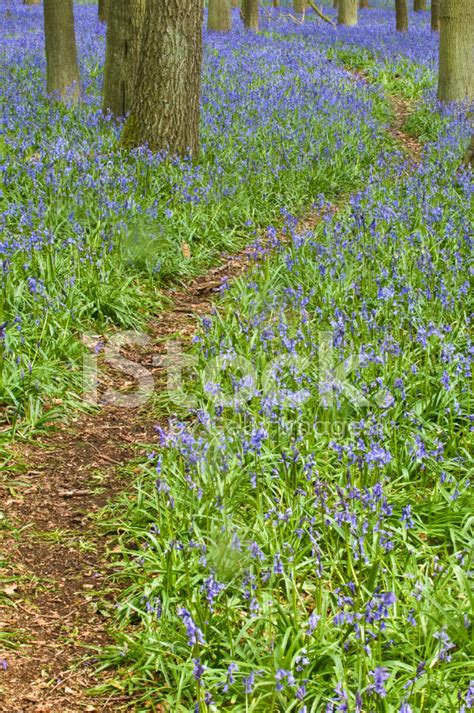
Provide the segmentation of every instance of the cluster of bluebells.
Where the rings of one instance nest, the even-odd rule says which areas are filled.
[[[84,100],[79,107],[68,109],[50,102],[45,94],[45,70],[42,8],[0,0],[2,30],[0,55],[2,128],[0,165],[4,203],[0,216],[0,276],[3,296],[0,315],[0,346],[2,353],[0,399],[19,413],[25,403],[56,395],[79,381],[83,350],[76,336],[94,323],[100,330],[111,321],[124,328],[139,326],[145,317],[143,305],[156,309],[156,285],[203,267],[216,252],[237,246],[236,234],[251,234],[256,223],[265,225],[285,206],[291,209],[304,203],[314,184],[323,190],[351,184],[375,154],[382,129],[373,114],[377,91],[362,86],[351,92],[346,72],[327,61],[324,50],[308,47],[305,41],[279,42],[267,36],[249,37],[238,24],[230,39],[214,32],[205,37],[201,133],[201,162],[166,160],[143,149],[126,156],[117,147],[122,124],[103,116],[101,105],[102,71],[105,48],[105,27],[98,22],[96,6],[75,4],[75,19]],[[356,165],[343,159],[349,151],[360,158]],[[183,259],[182,242],[189,243],[191,258]]]
[[[197,658],[204,666],[199,685],[220,707],[338,711],[468,710],[472,703],[472,685],[468,677],[472,626],[468,602],[472,566],[466,527],[472,508],[470,489],[472,423],[469,386],[473,354],[467,286],[471,273],[472,234],[467,205],[472,197],[472,173],[457,170],[461,143],[469,129],[454,112],[435,142],[427,146],[420,165],[411,165],[401,152],[382,153],[364,190],[352,197],[345,212],[325,211],[315,231],[303,231],[288,212],[283,240],[270,251],[263,244],[255,248],[256,269],[225,292],[217,318],[207,320],[194,348],[200,362],[193,388],[199,404],[195,425],[174,421],[160,435],[160,467],[176,506],[171,509],[163,488],[155,489],[153,461],[143,469],[149,495],[144,520],[142,496],[137,510],[143,522],[140,559],[144,579],[155,578],[157,596],[163,592],[179,608],[185,606],[202,631],[204,643],[188,645],[184,628],[179,628],[182,644],[177,659],[189,672]],[[144,650],[171,645],[177,627],[176,609],[169,606],[157,633],[145,610],[138,636]],[[208,386],[209,365],[226,363],[226,370],[217,370]],[[149,528],[159,526],[161,539],[148,538]]]
[[[468,534],[470,406],[469,383],[473,350],[467,305],[472,237],[467,207],[472,196],[472,175],[455,171],[466,125],[453,114],[418,166],[411,166],[400,151],[384,152],[375,160],[365,189],[352,197],[347,209],[335,214],[324,201],[324,173],[347,181],[351,155],[368,155],[367,141],[377,139],[381,128],[373,115],[378,90],[354,83],[324,55],[332,30],[269,18],[269,28],[291,36],[286,42],[264,35],[249,39],[239,29],[229,38],[209,38],[203,102],[203,152],[215,156],[210,177],[203,166],[175,165],[171,174],[162,173],[159,159],[142,152],[119,170],[109,159],[118,128],[100,132],[94,71],[104,30],[90,31],[90,8],[78,8],[79,45],[87,47],[88,98],[83,109],[87,137],[97,133],[104,149],[90,157],[82,127],[51,106],[50,125],[61,121],[75,139],[75,154],[66,138],[36,137],[41,152],[47,145],[53,159],[47,166],[43,156],[21,166],[10,161],[5,171],[8,191],[34,180],[40,199],[27,211],[29,192],[25,190],[2,220],[6,233],[3,280],[25,277],[24,313],[0,318],[2,341],[15,359],[24,335],[22,321],[30,309],[43,329],[46,314],[77,307],[73,292],[85,271],[112,270],[116,239],[93,229],[115,214],[124,227],[133,212],[161,227],[163,241],[175,228],[178,209],[204,225],[214,200],[237,208],[248,187],[257,196],[293,183],[298,196],[283,191],[285,228],[280,244],[270,227],[269,241],[255,247],[256,270],[224,292],[218,318],[207,320],[194,347],[201,375],[213,364],[227,364],[213,378],[190,384],[198,400],[195,423],[172,421],[144,467],[138,505],[128,502],[121,530],[130,536],[122,619],[133,621],[121,664],[136,673],[128,685],[156,691],[175,708],[254,710],[398,711],[471,709],[472,683],[467,676],[471,623],[468,612],[470,567]],[[9,73],[13,58],[28,55],[34,84],[43,70],[38,31],[22,42],[10,37]],[[291,201],[308,193],[324,217],[314,230],[303,230],[292,215]],[[59,165],[73,187],[62,230],[46,221],[53,195],[62,187]],[[351,42],[385,51],[385,14],[373,13],[371,34],[355,30]],[[68,277],[67,289],[46,279],[44,255],[64,255],[56,276]],[[14,95],[6,117],[13,132],[21,115],[34,124],[35,101],[15,111]],[[143,174],[152,174],[156,191],[147,202],[136,201]],[[25,131],[19,132],[24,150],[8,135],[8,149],[24,155],[33,149]],[[400,38],[396,49],[417,63],[416,49]],[[77,187],[97,193],[94,206],[78,201]],[[238,146],[225,161],[218,147],[226,139]],[[260,165],[253,149],[261,140],[269,159]],[[34,23],[23,9],[15,9],[13,16]],[[228,160],[239,171],[227,174]]]

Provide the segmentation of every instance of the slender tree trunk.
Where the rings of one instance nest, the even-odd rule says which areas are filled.
[[[231,0],[231,4],[232,8],[239,8],[240,6],[240,0]]]
[[[273,0],[273,7],[275,8],[279,8],[280,6],[280,0]]]
[[[441,0],[440,9],[440,38],[439,61],[438,99],[444,102],[474,100],[474,2],[470,0]]]
[[[99,21],[104,22],[107,20],[107,0],[98,0],[98,15]],[[112,0],[112,4],[114,4],[113,0]]]
[[[357,24],[357,0],[339,0],[338,11],[338,24],[343,25],[349,26],[353,26]]]
[[[294,12],[299,13],[301,14],[305,12],[307,8],[307,4],[306,0],[293,0],[293,6]]]
[[[337,9],[339,4],[339,0],[333,0],[333,8],[336,9]]]
[[[208,30],[226,32],[230,31],[232,23],[232,17],[230,0],[209,0],[208,11]]]
[[[359,0],[359,8],[361,9],[365,9],[369,8],[369,0]]]
[[[23,0],[23,4],[28,5],[36,5],[40,4],[40,0]]]
[[[413,6],[413,10],[416,12],[426,11],[427,5],[427,4],[426,0],[414,0]]]
[[[200,86],[201,82],[203,0],[147,0],[137,81],[131,112],[122,134],[122,145],[131,148],[147,144],[152,151],[165,150],[184,157],[189,151],[193,157],[197,157],[199,145]]]
[[[440,19],[439,15],[440,11],[440,0],[431,0],[431,30],[436,32],[440,30]]]
[[[110,111],[114,117],[124,117],[131,109],[133,98],[133,93],[136,81],[145,9],[145,0],[114,0],[109,5],[106,45],[106,56],[104,70],[103,101],[103,108],[104,112]]]
[[[396,20],[396,31],[404,33],[408,32],[408,15],[407,0],[395,0]]]
[[[244,20],[244,24],[247,29],[257,32],[259,28],[259,0],[242,0],[242,11]]]
[[[73,0],[44,0],[44,17],[45,47],[47,71],[47,92],[64,102],[78,102],[80,95],[80,77],[77,58],[73,9]]]

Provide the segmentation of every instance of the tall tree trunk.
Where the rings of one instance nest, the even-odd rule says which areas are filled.
[[[440,0],[431,0],[431,31],[440,31],[440,19],[439,15],[440,11]]]
[[[189,151],[193,157],[197,157],[199,146],[200,91],[201,81],[203,0],[147,0],[137,82],[131,112],[122,133],[122,145],[131,148],[147,144],[152,151],[165,150],[184,157]]]
[[[307,4],[306,0],[293,0],[293,8],[296,13],[300,13],[301,14],[305,12],[307,8]]]
[[[280,0],[273,0],[273,4],[272,2],[274,8],[279,8],[280,6]]]
[[[231,4],[232,8],[239,8],[240,6],[240,0],[231,0]]]
[[[77,56],[73,9],[73,0],[44,0],[44,17],[45,47],[47,71],[47,92],[64,102],[78,102],[80,95],[80,77]]]
[[[333,0],[333,8],[336,9],[337,9],[339,4],[339,0]]]
[[[23,0],[23,4],[28,5],[36,5],[40,4],[40,0]]]
[[[414,12],[426,11],[427,5],[427,4],[426,0],[414,0],[413,7]]]
[[[396,31],[404,33],[408,32],[408,15],[407,0],[395,0],[396,20]]]
[[[359,8],[361,9],[365,9],[369,8],[369,0],[359,0]]]
[[[343,25],[349,26],[353,26],[357,24],[357,0],[339,0],[338,11],[338,24]]]
[[[470,0],[441,0],[440,9],[440,38],[439,61],[438,99],[444,102],[474,100],[474,3]]]
[[[106,54],[104,70],[103,101],[103,108],[104,112],[110,111],[115,117],[124,117],[130,110],[132,105],[134,88],[136,83],[145,9],[145,0],[114,0],[109,4],[106,44]]]
[[[231,28],[232,21],[232,17],[230,0],[209,0],[208,11],[208,30],[228,32]]]
[[[259,27],[259,0],[242,0],[242,12],[244,20],[244,24],[247,29],[254,31],[258,31]]]
[[[98,15],[99,21],[104,22],[107,20],[107,0],[98,0]],[[112,1],[112,4],[116,4],[113,1],[113,0]]]

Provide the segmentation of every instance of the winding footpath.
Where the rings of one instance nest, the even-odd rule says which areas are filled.
[[[94,516],[128,486],[126,467],[133,469],[134,460],[145,453],[152,442],[157,421],[152,409],[146,406],[132,410],[108,405],[93,413],[78,415],[49,434],[39,434],[33,441],[11,445],[11,460],[0,482],[2,509],[1,551],[6,554],[0,561],[0,616],[13,647],[3,649],[0,635],[0,710],[11,713],[67,713],[77,711],[102,711],[133,710],[133,704],[121,691],[107,699],[87,696],[87,690],[102,680],[94,671],[94,660],[83,660],[109,643],[108,622],[119,593],[110,582],[110,570],[113,565],[114,537],[103,530]],[[244,272],[254,260],[251,248],[239,254],[223,258],[221,265],[182,288],[168,290],[165,294],[173,305],[149,326],[150,340],[146,346],[124,354],[153,373],[159,389],[165,389],[165,366],[158,364],[170,339],[178,338],[186,345],[199,326],[200,318],[211,311],[220,285]],[[421,156],[421,145],[402,130],[411,107],[400,97],[389,97],[395,115],[389,133],[403,146],[415,164]],[[117,372],[110,372],[105,387],[128,388]],[[302,220],[302,227],[315,224],[321,216],[313,213]],[[353,73],[357,81],[367,81],[362,75]]]

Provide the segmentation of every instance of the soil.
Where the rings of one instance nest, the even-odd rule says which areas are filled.
[[[112,642],[107,630],[110,614],[119,593],[108,579],[113,541],[98,528],[93,516],[120,493],[126,493],[129,485],[124,467],[145,452],[154,439],[156,422],[149,407],[123,408],[113,403],[103,405],[93,412],[76,415],[69,421],[27,443],[16,443],[10,448],[15,470],[0,476],[2,555],[0,559],[0,614],[5,632],[14,632],[18,647],[2,649],[2,637],[0,632],[0,710],[10,713],[65,713],[81,711],[103,711],[134,710],[133,702],[121,694],[107,698],[87,695],[88,689],[104,680],[94,672],[94,653]],[[225,280],[234,278],[246,270],[253,259],[253,251],[248,249],[237,255],[224,257],[219,267],[181,288],[171,289],[165,293],[173,305],[149,326],[150,340],[144,347],[124,347],[123,354],[153,372],[158,383],[163,382],[164,370],[156,358],[164,355],[167,342],[173,335],[188,344],[202,316],[210,312],[217,292]],[[419,161],[422,146],[402,131],[410,109],[408,103],[399,98],[392,98],[395,119],[389,132],[405,146],[413,161]],[[100,396],[110,385],[125,394],[132,388],[119,371],[101,369]],[[302,228],[314,227],[321,214],[311,214],[302,221]]]

